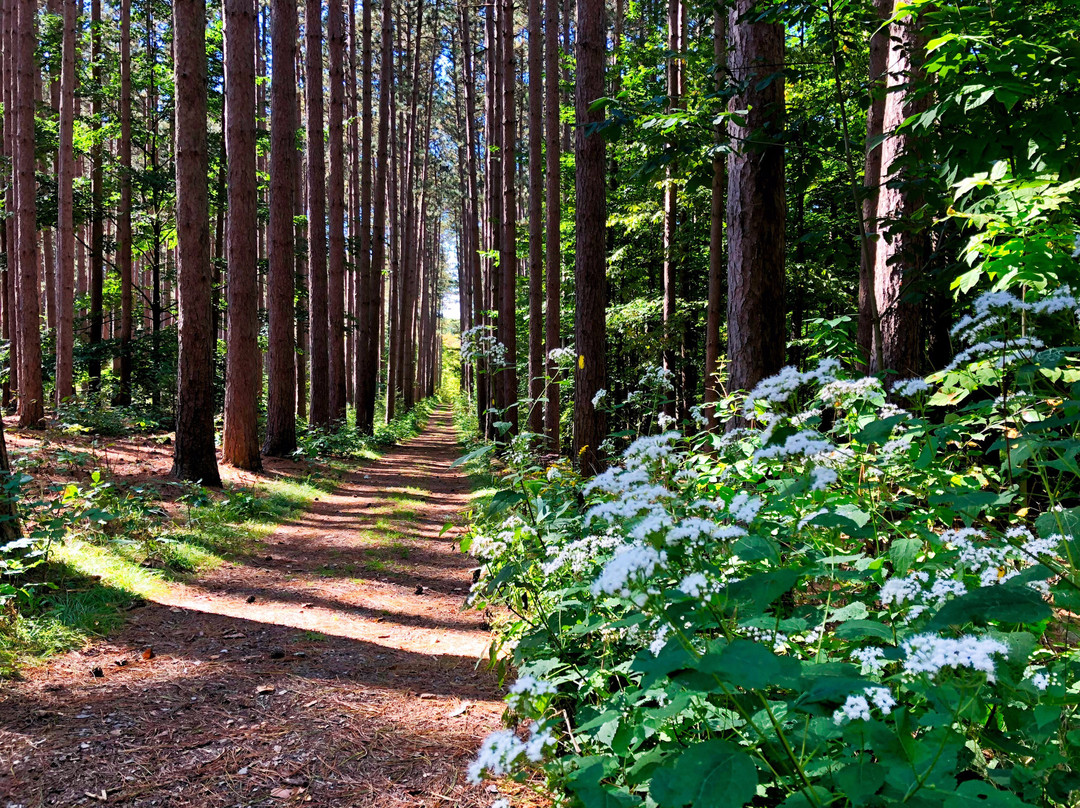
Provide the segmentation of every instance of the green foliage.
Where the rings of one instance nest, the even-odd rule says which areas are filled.
[[[512,721],[533,721],[526,737],[497,735],[485,743],[471,774],[524,776],[538,766],[571,806],[689,806],[1063,806],[1075,804],[1080,765],[1074,681],[1080,670],[1067,612],[1080,607],[1079,520],[1074,507],[1080,437],[1080,365],[1075,346],[1077,300],[1059,288],[1051,293],[985,294],[954,333],[971,345],[950,367],[926,380],[900,381],[888,396],[878,378],[850,379],[833,358],[804,373],[788,368],[724,410],[751,419],[751,426],[721,435],[646,434],[629,445],[618,464],[590,481],[580,480],[561,462],[545,469],[513,456],[499,491],[485,502],[462,546],[483,565],[470,600],[503,615],[490,656],[504,674],[518,670],[507,700]]]

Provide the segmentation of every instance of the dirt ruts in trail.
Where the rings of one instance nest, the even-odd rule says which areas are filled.
[[[111,637],[27,672],[25,681],[0,684],[0,808],[105,804],[131,806],[487,806],[494,795],[464,782],[464,769],[484,735],[499,724],[502,705],[494,678],[476,663],[490,639],[482,615],[460,609],[470,584],[470,560],[456,550],[456,529],[440,535],[446,522],[460,523],[468,502],[469,482],[451,463],[459,453],[449,413],[439,409],[423,434],[346,476],[335,492],[319,498],[308,511],[279,527],[256,556],[241,558],[170,589],[166,597],[131,612],[129,622]]]

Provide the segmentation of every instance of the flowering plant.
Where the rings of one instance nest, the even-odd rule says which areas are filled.
[[[509,655],[521,678],[509,697],[513,712],[533,723],[524,738],[512,732],[489,741],[473,769],[474,776],[516,774],[541,766],[554,787],[584,806],[943,806],[1073,805],[1080,781],[1076,635],[1068,625],[1080,605],[1077,559],[1080,508],[1074,508],[1080,449],[1080,380],[1072,349],[1045,347],[1075,329],[1076,302],[1066,289],[1036,299],[997,293],[981,298],[959,330],[971,346],[941,374],[884,385],[877,378],[849,379],[835,360],[804,371],[788,368],[726,407],[752,425],[720,435],[688,436],[669,430],[633,441],[616,465],[587,482],[564,470],[528,476],[512,503],[475,525],[465,543],[483,564],[471,597],[476,605],[500,605],[507,614],[493,658]]]

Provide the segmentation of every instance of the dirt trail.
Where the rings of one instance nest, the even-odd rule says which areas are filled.
[[[470,582],[469,560],[456,550],[456,529],[439,536],[446,522],[461,523],[470,490],[465,476],[450,465],[458,452],[448,412],[434,413],[424,434],[347,476],[337,490],[273,533],[259,557],[241,559],[171,589],[168,597],[131,612],[129,623],[107,640],[57,658],[43,669],[27,672],[27,681],[0,685],[0,806],[90,805],[159,806],[487,806],[493,795],[464,783],[463,771],[481,738],[498,724],[502,706],[493,677],[475,665],[489,638],[481,615],[460,610]],[[141,651],[150,645],[155,656],[144,661]]]

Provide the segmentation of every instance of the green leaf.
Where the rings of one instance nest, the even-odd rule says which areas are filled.
[[[946,603],[935,615],[927,627],[932,630],[968,624],[985,625],[990,621],[1021,624],[1037,623],[1051,616],[1051,610],[1038,593],[1027,587],[1004,584],[979,588]]]
[[[1029,803],[1024,802],[1012,793],[1000,790],[985,782],[973,780],[961,784],[954,793],[948,795],[943,804],[943,808],[1032,808]]]
[[[837,627],[834,634],[840,639],[856,639],[868,637],[883,639],[891,642],[894,638],[894,633],[891,627],[883,623],[872,620],[850,620]]]
[[[846,795],[855,808],[867,804],[884,783],[886,773],[884,767],[875,763],[861,762],[849,765],[836,773],[835,780],[839,790]]]
[[[713,739],[693,746],[682,752],[672,765],[661,767],[655,771],[649,793],[660,808],[682,808],[687,805],[696,808],[738,808],[746,804],[755,796],[758,778],[756,768],[749,756],[734,745],[719,739]]]
[[[909,570],[923,544],[922,539],[912,538],[901,538],[893,541],[889,549],[889,558],[893,565],[894,571],[897,576],[905,576]]]
[[[762,644],[744,639],[737,639],[720,650],[707,653],[698,664],[698,670],[702,673],[712,675],[733,686],[749,689],[759,689],[775,686],[793,685],[798,678],[800,671],[800,661],[789,657],[779,657]]]

